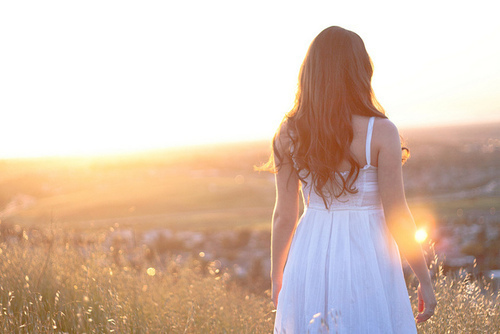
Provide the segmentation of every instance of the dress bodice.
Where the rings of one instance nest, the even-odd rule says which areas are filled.
[[[357,193],[346,193],[337,198],[330,198],[328,202],[328,211],[343,210],[366,210],[381,209],[381,203],[378,186],[377,169],[375,166],[367,165],[359,170],[359,174],[353,186],[357,189]],[[307,184],[302,184],[302,190],[305,207],[312,209],[327,210],[323,199],[314,191],[311,178],[306,179]]]

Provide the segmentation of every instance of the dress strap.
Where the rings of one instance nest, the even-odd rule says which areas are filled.
[[[371,142],[375,117],[370,117],[368,125],[366,140],[366,157],[367,165],[371,165]]]

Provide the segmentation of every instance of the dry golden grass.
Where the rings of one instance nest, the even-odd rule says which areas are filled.
[[[52,246],[59,243],[50,241],[46,247],[34,247],[26,240],[13,243],[2,243],[0,250],[0,332],[5,333],[167,333],[264,333],[271,332],[273,317],[269,296],[263,295],[257,296],[230,283],[228,274],[218,273],[210,268],[210,263],[206,264],[193,260],[184,262],[174,257],[167,260],[152,260],[147,265],[144,259],[133,266],[116,264],[116,254],[99,246],[79,247],[71,244]]]
[[[476,279],[471,275],[463,271],[456,277],[449,275],[444,275],[442,267],[439,264],[437,272],[434,278],[434,284],[436,296],[438,303],[434,316],[426,322],[418,325],[418,332],[427,334],[442,333],[485,333],[491,334],[500,332],[500,305],[498,302],[498,292],[493,291],[491,285],[483,279]],[[414,313],[417,312],[416,284],[414,284],[410,291]]]
[[[48,234],[34,243],[25,236],[17,239],[4,239],[0,246],[0,332],[9,333],[239,333],[272,333],[274,314],[268,291],[260,293],[250,293],[247,287],[237,284],[228,273],[218,271],[211,263],[193,259],[185,260],[173,255],[167,258],[147,257],[138,248],[137,261],[127,260],[121,252],[103,246],[104,234],[96,236],[86,242],[70,240],[62,233],[56,236]],[[498,333],[500,326],[500,308],[497,297],[488,285],[465,274],[457,278],[445,276],[440,267],[434,279],[438,303],[435,316],[427,323],[418,325],[418,333]],[[416,306],[414,281],[409,288],[412,305]]]

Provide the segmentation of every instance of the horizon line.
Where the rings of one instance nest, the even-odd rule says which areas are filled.
[[[36,160],[83,159],[112,158],[145,155],[157,152],[179,151],[188,149],[192,150],[210,147],[229,146],[256,143],[270,142],[272,138],[259,137],[257,138],[226,140],[217,140],[195,143],[189,143],[173,146],[155,146],[133,149],[129,150],[125,149],[112,149],[105,151],[93,153],[52,153],[36,155],[2,156],[0,153],[0,161],[31,160]],[[459,122],[450,124],[442,123],[427,125],[402,126],[398,129],[401,131],[415,131],[431,129],[446,128],[462,128],[500,125],[500,119],[487,122],[483,121],[469,123]]]

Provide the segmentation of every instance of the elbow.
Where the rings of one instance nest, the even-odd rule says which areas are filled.
[[[288,213],[283,214],[278,212],[275,212],[273,216],[273,229],[274,231],[279,230],[289,230],[294,229],[298,219],[298,215],[296,215]]]
[[[397,244],[399,249],[406,259],[410,259],[416,257],[421,253],[421,249],[420,244],[416,241],[415,236],[416,228],[412,218],[409,216],[407,217],[400,217],[387,220],[389,230],[394,239]]]
[[[393,234],[406,234],[411,231],[415,230],[415,224],[412,216],[409,209],[406,205],[400,205],[398,206],[394,206],[388,207],[384,206],[384,214],[386,221],[388,227]]]
[[[411,217],[406,217],[401,216],[397,217],[387,218],[387,225],[389,230],[398,244],[402,243],[407,244],[414,241],[414,236],[416,229],[413,221]]]

